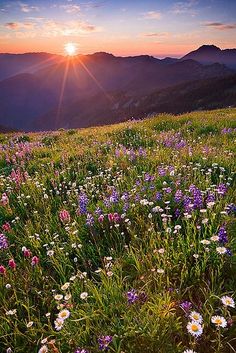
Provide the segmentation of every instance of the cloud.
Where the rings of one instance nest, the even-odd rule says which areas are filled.
[[[174,4],[172,7],[170,12],[176,15],[183,14],[190,14],[191,16],[195,16],[198,12],[194,7],[198,4],[198,0],[189,0],[187,1],[183,1],[174,3]]]
[[[9,23],[5,23],[4,26],[9,29],[14,30],[18,29],[19,27],[19,23],[17,22],[7,22]]]
[[[161,17],[161,13],[157,11],[149,11],[143,14],[143,18],[148,19],[158,19],[158,21]]]
[[[208,27],[219,30],[223,31],[225,30],[236,29],[236,23],[229,23],[213,22],[209,22],[205,24],[203,24],[207,27]]]
[[[31,37],[33,36],[44,37],[51,38],[49,37],[66,36],[78,36],[85,35],[91,33],[97,32],[101,32],[103,29],[85,21],[78,20],[64,21],[56,21],[52,19],[48,19],[29,17],[27,19],[32,21],[22,22],[9,22],[4,24],[4,27],[12,31],[14,31],[18,38],[21,36],[22,38],[27,36],[27,32]]]
[[[86,22],[82,21],[74,21],[58,22],[53,20],[49,20],[45,22],[44,22],[41,27],[41,35],[44,36],[48,37],[65,36],[76,36],[95,32],[99,32],[103,29],[100,27],[98,27]]]
[[[12,30],[27,29],[32,29],[34,27],[34,23],[30,22],[7,22],[9,23],[5,23],[4,26],[8,29]]]
[[[66,13],[69,13],[74,14],[79,13],[81,9],[79,5],[73,4],[68,4],[64,5],[60,5],[59,7],[64,10],[65,10]]]
[[[142,36],[145,37],[167,37],[171,34],[170,33],[166,32],[157,32],[159,33],[155,32],[151,32],[149,33],[143,33]]]
[[[81,4],[84,7],[88,9],[99,8],[106,6],[104,5],[109,1],[107,0],[98,2],[88,1],[87,3],[87,1]]]
[[[20,3],[20,7],[22,12],[27,13],[34,11],[39,11],[39,7],[35,6],[29,6],[29,5],[24,3]]]

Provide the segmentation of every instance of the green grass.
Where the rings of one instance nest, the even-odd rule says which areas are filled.
[[[108,346],[109,352],[124,353],[181,353],[188,349],[201,353],[227,353],[236,352],[236,309],[222,304],[221,298],[226,295],[234,299],[236,295],[236,244],[235,193],[236,109],[225,109],[216,111],[191,113],[176,117],[163,114],[151,119],[95,128],[41,133],[0,135],[0,226],[9,246],[5,250],[0,238],[0,296],[0,352],[27,352],[32,353],[37,352],[45,345],[45,352],[70,353],[79,348],[91,353],[99,352],[98,338],[110,335],[112,339]],[[202,317],[203,333],[196,338],[188,332],[187,327],[191,311],[197,311]],[[70,316],[64,320],[61,330],[55,330],[55,321],[62,308],[69,310]],[[215,314],[224,317],[228,326],[218,328],[210,321]],[[221,234],[224,228],[228,239],[213,241],[212,236]],[[191,303],[191,309],[182,310],[183,301]],[[64,221],[59,216],[63,209],[69,213]],[[220,247],[227,249],[227,253],[222,255],[216,250]],[[8,266],[11,259],[15,261],[16,269]],[[39,259],[39,263],[32,265],[34,255]],[[54,299],[57,294],[64,295],[61,300]],[[84,299],[80,296],[84,291],[89,295]],[[10,230],[6,230],[6,223],[10,224]],[[132,295],[133,303],[127,301]],[[5,203],[4,194],[8,197]]]

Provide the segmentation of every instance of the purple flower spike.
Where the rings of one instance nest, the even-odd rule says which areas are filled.
[[[105,351],[108,350],[108,345],[112,342],[113,338],[113,337],[108,335],[106,336],[101,336],[98,338],[99,350]]]
[[[139,298],[138,294],[137,294],[135,289],[133,289],[127,292],[127,299],[129,304],[132,304],[136,302]]]

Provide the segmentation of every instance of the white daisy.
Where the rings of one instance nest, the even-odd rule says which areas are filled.
[[[228,306],[234,308],[235,308],[235,303],[232,297],[226,296],[223,296],[221,299],[221,303],[222,301],[223,305]]]
[[[205,245],[209,245],[210,243],[210,241],[206,239],[200,241],[201,243],[201,244]]]
[[[157,269],[157,273],[162,274],[164,273],[164,270],[162,269]]]
[[[211,322],[215,324],[217,327],[221,327],[225,328],[227,326],[227,322],[224,317],[220,316],[214,316],[211,318]]]
[[[216,249],[217,253],[219,253],[221,255],[225,254],[227,251],[228,250],[224,247],[217,247]]]
[[[63,290],[67,290],[69,288],[70,284],[71,283],[67,282],[65,284],[61,286],[62,291]]]
[[[80,298],[83,300],[86,300],[88,296],[88,293],[87,292],[83,292],[80,294]]]
[[[197,337],[201,335],[203,331],[203,329],[200,323],[199,323],[195,321],[190,321],[192,322],[188,322],[187,327],[188,332],[192,335]]]
[[[201,324],[203,320],[202,316],[197,312],[196,311],[192,311],[189,316],[192,321],[195,321]]]
[[[67,301],[71,299],[71,294],[69,293],[67,294],[66,294],[64,298],[66,302]]]
[[[197,352],[191,349],[187,349],[182,353],[195,353]]]
[[[55,300],[59,301],[63,299],[63,295],[60,294],[56,294],[54,297]]]
[[[28,327],[26,328],[28,328],[32,327],[34,322],[33,321],[29,321],[31,322],[28,322],[26,326]]]
[[[63,320],[67,319],[70,315],[70,311],[66,309],[63,310],[58,313],[58,318]]]
[[[44,345],[39,349],[38,353],[47,353],[48,351],[48,349],[46,345]]]
[[[64,322],[64,320],[63,319],[57,318],[54,322],[55,328],[57,331],[61,330],[63,326]]]
[[[215,235],[213,235],[210,239],[215,242],[219,240],[219,236]]]

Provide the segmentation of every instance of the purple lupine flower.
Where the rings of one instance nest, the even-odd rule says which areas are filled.
[[[181,214],[180,210],[177,208],[176,208],[174,212],[175,219],[176,218],[178,218]]]
[[[94,224],[94,219],[92,215],[93,214],[88,213],[87,216],[86,221],[86,225],[91,226]]]
[[[155,179],[154,176],[150,175],[149,173],[145,173],[144,178],[145,181],[149,182],[154,180]]]
[[[183,197],[183,193],[182,190],[177,190],[175,193],[174,199],[176,203],[180,203],[181,202]]]
[[[146,156],[146,151],[141,147],[139,147],[138,152],[139,156]]]
[[[88,353],[88,350],[80,348],[77,348],[74,353]]]
[[[180,303],[180,308],[181,308],[187,313],[189,312],[192,307],[192,303],[188,301],[182,301],[184,302]]]
[[[6,236],[4,234],[0,234],[0,250],[3,250],[8,248],[8,240]]]
[[[165,192],[168,194],[170,194],[172,191],[171,187],[167,187],[166,189],[165,187]]]
[[[129,196],[128,192],[124,192],[121,197],[122,200],[127,202],[129,200]]]
[[[139,202],[141,198],[139,194],[136,194],[135,197],[135,202]]]
[[[236,213],[236,205],[234,204],[229,204],[228,206],[227,204],[226,210],[228,214],[232,214]]]
[[[130,289],[132,290],[128,291],[126,295],[127,295],[127,299],[129,304],[132,304],[139,300],[139,297],[135,289]]]
[[[223,196],[224,196],[227,191],[227,187],[224,183],[220,183],[218,186],[217,191],[217,193]]]
[[[206,203],[214,202],[215,201],[215,197],[214,193],[208,193],[206,200]]]
[[[156,200],[159,201],[162,199],[162,193],[161,192],[157,192],[155,196]]]
[[[108,350],[108,347],[111,342],[112,342],[113,338],[113,337],[108,335],[106,336],[101,336],[98,338],[99,350],[105,351]]]
[[[203,203],[202,195],[201,191],[197,188],[195,188],[195,190],[193,192],[194,202],[193,200],[194,206],[195,209],[200,208],[202,207]]]
[[[107,197],[106,200],[105,198],[103,202],[105,206],[105,207],[109,208],[111,206],[110,201]]]
[[[194,184],[191,184],[189,187],[189,191],[192,193],[195,191],[196,187]]]
[[[79,196],[79,210],[80,214],[85,214],[87,213],[87,209],[88,199],[86,194],[85,193],[81,193]]]
[[[113,203],[118,203],[119,201],[119,196],[118,192],[114,189],[112,192],[112,195],[110,197],[110,202]]]
[[[95,209],[95,214],[99,216],[102,214],[102,209],[99,207],[97,207],[96,211]]]
[[[180,141],[175,144],[175,148],[177,149],[184,148],[187,144],[185,140],[181,139]]]
[[[220,243],[222,244],[226,244],[228,242],[228,238],[226,230],[224,226],[221,226],[218,232],[219,240]]]
[[[126,212],[129,208],[129,203],[125,203],[123,207],[123,211]]]
[[[160,167],[158,169],[158,175],[161,176],[165,176],[166,174],[166,170],[164,168]]]
[[[232,256],[232,253],[230,249],[228,247],[226,253],[228,256]]]
[[[190,212],[192,209],[191,204],[192,202],[190,197],[186,195],[185,194],[183,201],[184,208],[185,212]]]

